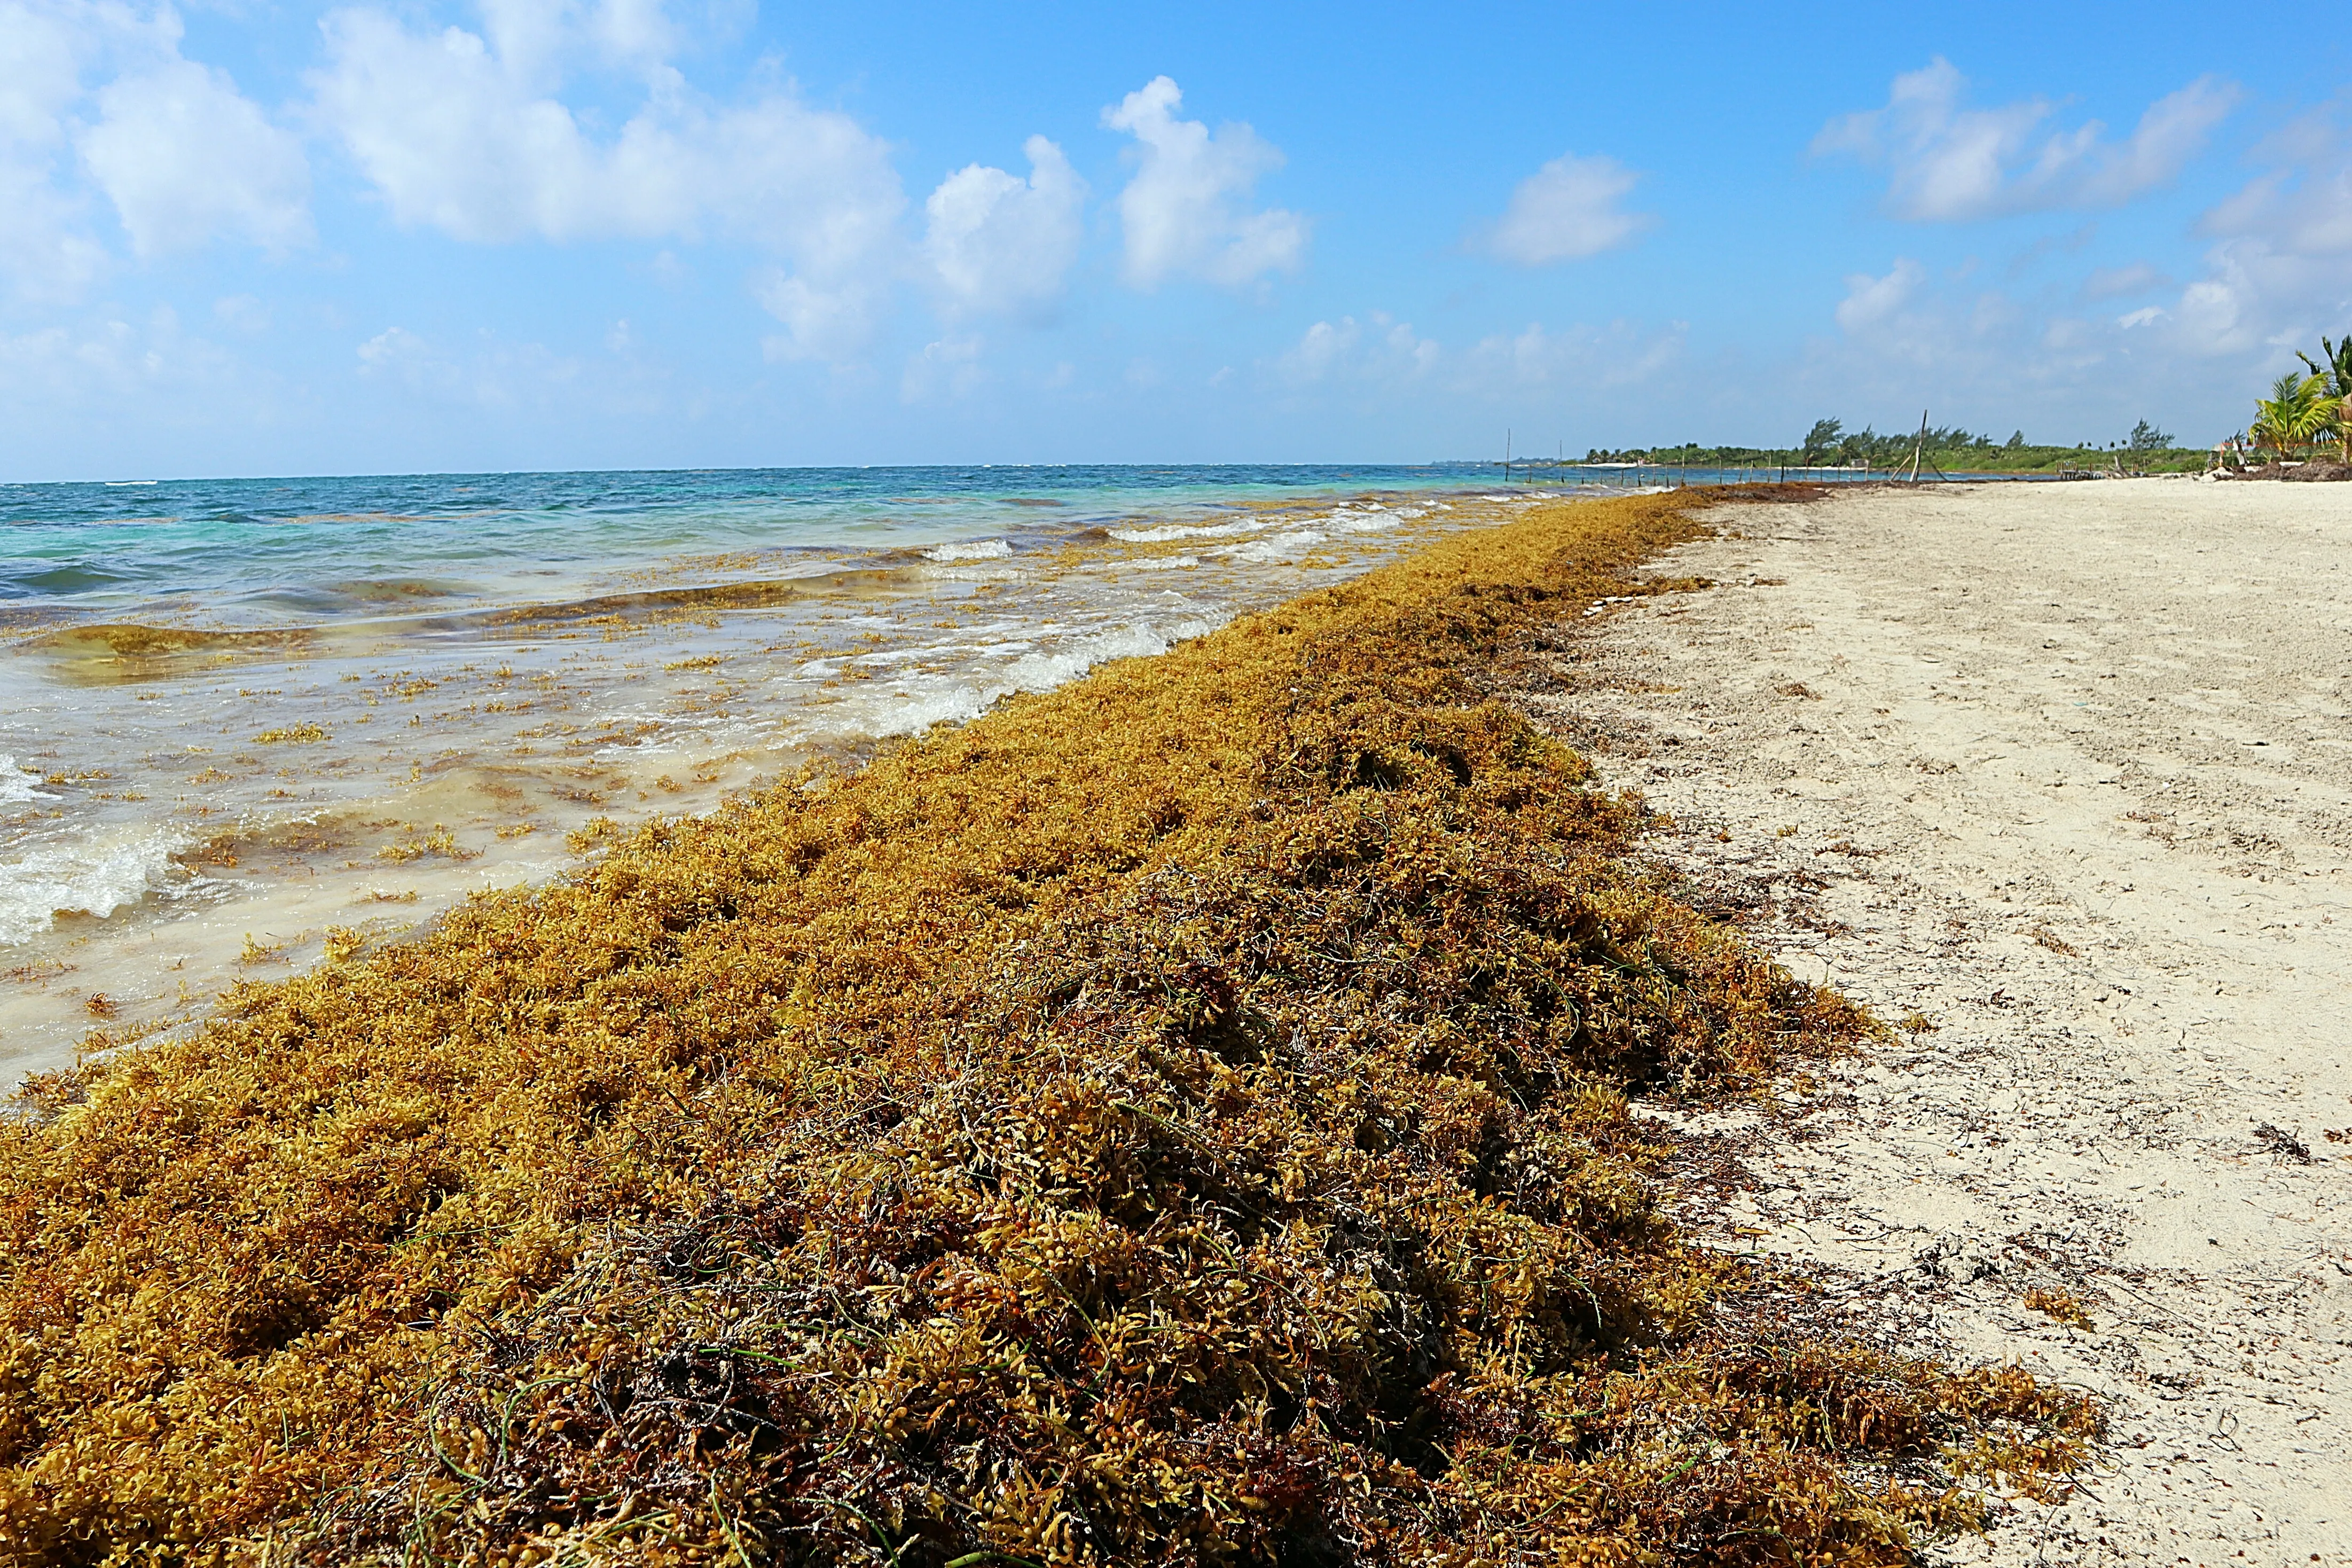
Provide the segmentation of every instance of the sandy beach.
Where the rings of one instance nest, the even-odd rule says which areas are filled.
[[[2158,479],[2091,484],[1949,487],[1716,510],[1719,536],[1671,551],[1649,570],[1714,585],[1597,608],[1552,638],[1517,700],[1670,818],[1650,851],[1786,964],[1870,1005],[1900,1036],[1761,1110],[1693,1118],[1689,1219],[1722,1244],[1804,1261],[1827,1279],[1826,1318],[1977,1362],[2013,1361],[2110,1402],[2111,1436],[2095,1471],[2063,1507],[2011,1510],[1990,1536],[1940,1547],[1939,1561],[2014,1563],[2293,1563],[2352,1562],[2352,504],[2332,489]]]

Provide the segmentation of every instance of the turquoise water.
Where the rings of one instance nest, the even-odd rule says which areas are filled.
[[[383,614],[388,584],[410,609],[583,595],[648,567],[751,552],[759,562],[713,565],[710,580],[728,581],[793,552],[879,552],[984,538],[1035,544],[1122,520],[1230,511],[1237,503],[1348,491],[1463,489],[1492,472],[1476,468],[1214,466],[806,469],[279,479],[0,486],[0,612],[20,626],[35,619],[166,616],[177,623],[244,628]]]
[[[283,973],[323,950],[331,931],[388,936],[477,889],[560,876],[601,826],[709,808],[814,754],[841,754],[979,713],[1007,693],[1051,688],[1108,658],[1148,654],[1453,530],[1501,520],[1548,490],[1497,487],[1492,468],[929,468],[278,479],[0,487],[0,1077],[63,1059],[95,1016],[160,1025],[187,1016],[232,977]]]

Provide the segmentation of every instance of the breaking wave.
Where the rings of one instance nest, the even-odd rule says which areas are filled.
[[[38,788],[43,780],[40,775],[19,767],[11,755],[0,754],[0,807],[57,797]]]
[[[28,850],[0,863],[0,947],[21,943],[48,930],[60,913],[102,919],[171,887],[177,868],[172,856],[186,842],[184,834],[150,827],[119,829],[78,844],[52,845]]]
[[[922,552],[925,558],[935,563],[999,559],[1011,555],[1011,548],[1007,541],[998,540],[943,543]]]

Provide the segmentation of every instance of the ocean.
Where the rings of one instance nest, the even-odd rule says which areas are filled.
[[[171,1026],[196,1016],[235,979],[283,976],[341,942],[410,930],[473,891],[561,876],[610,825],[703,810],[805,762],[976,715],[1006,694],[1059,685],[1108,658],[1155,653],[1247,611],[1364,570],[1445,531],[1497,521],[1553,489],[1497,489],[1489,466],[926,468],[207,480],[0,486],[0,1077],[68,1064],[91,1027]]]

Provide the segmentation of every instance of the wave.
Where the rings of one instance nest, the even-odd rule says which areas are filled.
[[[1326,541],[1327,535],[1316,530],[1300,530],[1227,547],[1217,552],[1225,559],[1239,563],[1260,564],[1291,563]]]
[[[1138,529],[1114,528],[1108,531],[1111,538],[1129,542],[1146,543],[1223,537],[1255,531],[1273,525],[1275,519],[1256,518],[1204,525],[1172,525]]]
[[[115,829],[84,843],[42,847],[0,863],[0,948],[23,942],[48,930],[60,913],[102,919],[172,887],[176,868],[172,856],[187,842],[184,833],[151,827]]]
[[[1214,631],[1227,617],[1189,619],[1162,626],[1136,623],[1075,638],[1055,651],[1032,653],[1016,658],[991,677],[971,681],[915,683],[905,681],[821,709],[788,737],[797,743],[886,739],[922,733],[940,723],[961,722],[977,717],[1005,697],[1057,688],[1108,660],[1164,654],[1174,643]]]
[[[1011,547],[1005,540],[997,540],[943,543],[922,552],[925,559],[937,563],[979,560],[1002,559],[1011,555]]]
[[[44,792],[37,787],[43,781],[41,775],[20,767],[10,755],[0,754],[0,806],[25,804],[32,801],[57,799],[56,795]]]

